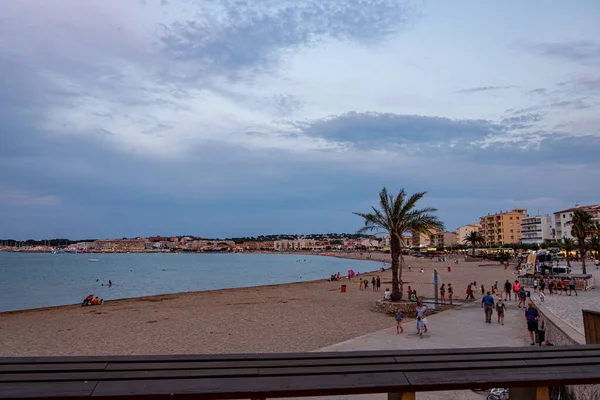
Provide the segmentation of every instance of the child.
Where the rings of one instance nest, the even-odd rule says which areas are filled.
[[[419,338],[423,338],[424,324],[421,317],[417,317],[416,325],[417,329],[417,334],[421,337]]]
[[[496,309],[498,317],[498,323],[500,323],[504,326],[504,316],[506,308],[506,307],[502,300],[501,296],[500,295],[496,304]]]
[[[398,309],[396,309],[395,312],[395,317],[397,330],[397,334],[399,334],[404,331],[403,330],[402,324],[403,316],[402,312]]]

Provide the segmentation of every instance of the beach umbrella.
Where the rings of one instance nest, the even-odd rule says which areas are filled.
[[[353,270],[349,270],[348,273],[348,277],[354,277],[355,275],[355,271]]]

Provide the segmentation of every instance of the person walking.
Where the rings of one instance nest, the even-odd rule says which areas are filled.
[[[381,281],[380,276],[377,276],[376,281],[377,291],[380,291],[381,283]]]
[[[426,333],[428,330],[427,324],[427,320],[426,315],[427,317],[427,308],[423,303],[419,302],[417,302],[416,313],[417,311],[417,317],[421,319],[423,323],[424,332]]]
[[[573,277],[570,277],[569,280],[568,284],[569,286],[569,296],[571,296],[572,292],[575,291],[575,295],[578,296],[578,294],[576,290],[576,283]]]
[[[372,282],[372,290],[375,291],[376,291],[376,287],[377,289],[376,284],[377,282],[375,277],[372,277],[371,284]]]
[[[362,276],[359,281],[359,290],[362,290],[360,291],[364,290],[364,282],[362,278]]]
[[[440,290],[440,299],[442,304],[445,304],[446,300],[446,296],[445,295],[446,291],[445,284],[442,284]]]
[[[539,314],[537,309],[534,306],[533,302],[530,301],[525,311],[525,317],[527,324],[527,328],[529,333],[530,341],[530,345],[535,345],[534,334],[538,329]]]
[[[504,316],[506,309],[506,307],[502,300],[501,296],[500,296],[496,305],[496,310],[498,318],[498,323],[500,323],[504,326]]]
[[[525,308],[526,297],[527,297],[525,289],[522,287],[520,287],[518,294],[519,301],[518,306],[520,309],[521,307]]]
[[[494,300],[491,294],[488,290],[487,294],[482,297],[481,306],[484,310],[485,311],[486,323],[491,323],[491,318],[493,310],[494,304]]]
[[[535,291],[537,294],[537,290],[538,288],[539,282],[537,278],[535,278],[533,282],[534,289],[534,293]]]
[[[452,305],[453,303],[453,288],[451,284],[449,282],[448,287],[448,294],[449,304]]]
[[[396,322],[397,334],[399,334],[404,331],[403,330],[402,324],[403,318],[403,314],[398,307],[395,311],[395,318]]]
[[[513,285],[514,301],[516,301],[518,296],[518,293],[521,287],[518,281],[519,280],[515,280]]]
[[[505,301],[510,301],[511,299],[511,294],[512,286],[508,279],[507,279],[504,285],[505,299]]]

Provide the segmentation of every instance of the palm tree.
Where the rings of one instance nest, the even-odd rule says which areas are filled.
[[[600,222],[596,222],[593,226],[593,232],[589,242],[589,249],[596,253],[595,255],[596,259],[600,259]]]
[[[586,238],[594,230],[594,222],[591,215],[586,211],[577,209],[573,213],[572,219],[568,223],[571,227],[571,235],[577,239],[577,245],[582,261],[582,273],[587,275],[585,259],[587,249]]]
[[[472,249],[472,255],[474,258],[475,254],[475,250],[477,245],[481,245],[485,242],[484,238],[480,232],[476,231],[470,231],[466,236],[463,243],[471,245]]]
[[[567,237],[563,237],[562,241],[559,241],[559,245],[561,249],[565,251],[565,255],[567,262],[568,267],[571,268],[570,260],[569,256],[572,251],[576,249],[575,241],[572,239]]]
[[[361,233],[377,231],[376,233],[388,233],[390,237],[392,265],[392,292],[391,299],[396,302],[401,298],[399,283],[404,265],[404,259],[401,250],[407,246],[402,236],[409,232],[416,234],[428,234],[431,229],[444,230],[444,224],[433,214],[437,209],[428,207],[420,209],[415,208],[416,204],[423,198],[426,192],[419,192],[408,196],[403,188],[395,197],[389,193],[385,187],[379,192],[379,209],[371,206],[373,213],[353,213],[364,219],[364,227],[357,232]]]

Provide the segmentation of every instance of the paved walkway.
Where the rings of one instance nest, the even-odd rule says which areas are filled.
[[[496,314],[494,313],[492,324],[486,324],[483,310],[479,302],[464,305],[454,310],[447,311],[428,317],[429,331],[421,340],[415,333],[415,320],[408,320],[404,325],[404,333],[397,335],[394,320],[390,316],[390,328],[321,349],[318,351],[347,351],[446,348],[488,347],[503,346],[525,346],[529,344],[523,310],[517,308],[516,303],[507,303],[508,309],[505,318],[505,325],[500,325],[495,322]],[[459,391],[447,392],[439,392],[417,393],[417,400],[439,400],[443,399],[476,400],[485,399],[485,394],[476,393],[471,391]],[[373,394],[371,395],[343,396],[333,396],[326,399],[343,400],[347,399],[374,400],[387,400],[387,394]]]
[[[596,287],[597,288],[586,291],[579,291],[578,296],[573,295],[571,296],[554,294],[549,296],[547,289],[544,303],[539,303],[537,294],[531,293],[535,301],[555,316],[557,320],[564,322],[582,335],[584,335],[582,308],[596,311],[600,311],[600,288]],[[600,283],[600,272],[593,264],[586,263],[588,273],[592,274],[596,279],[597,286]],[[581,263],[572,263],[572,273],[581,273]]]

